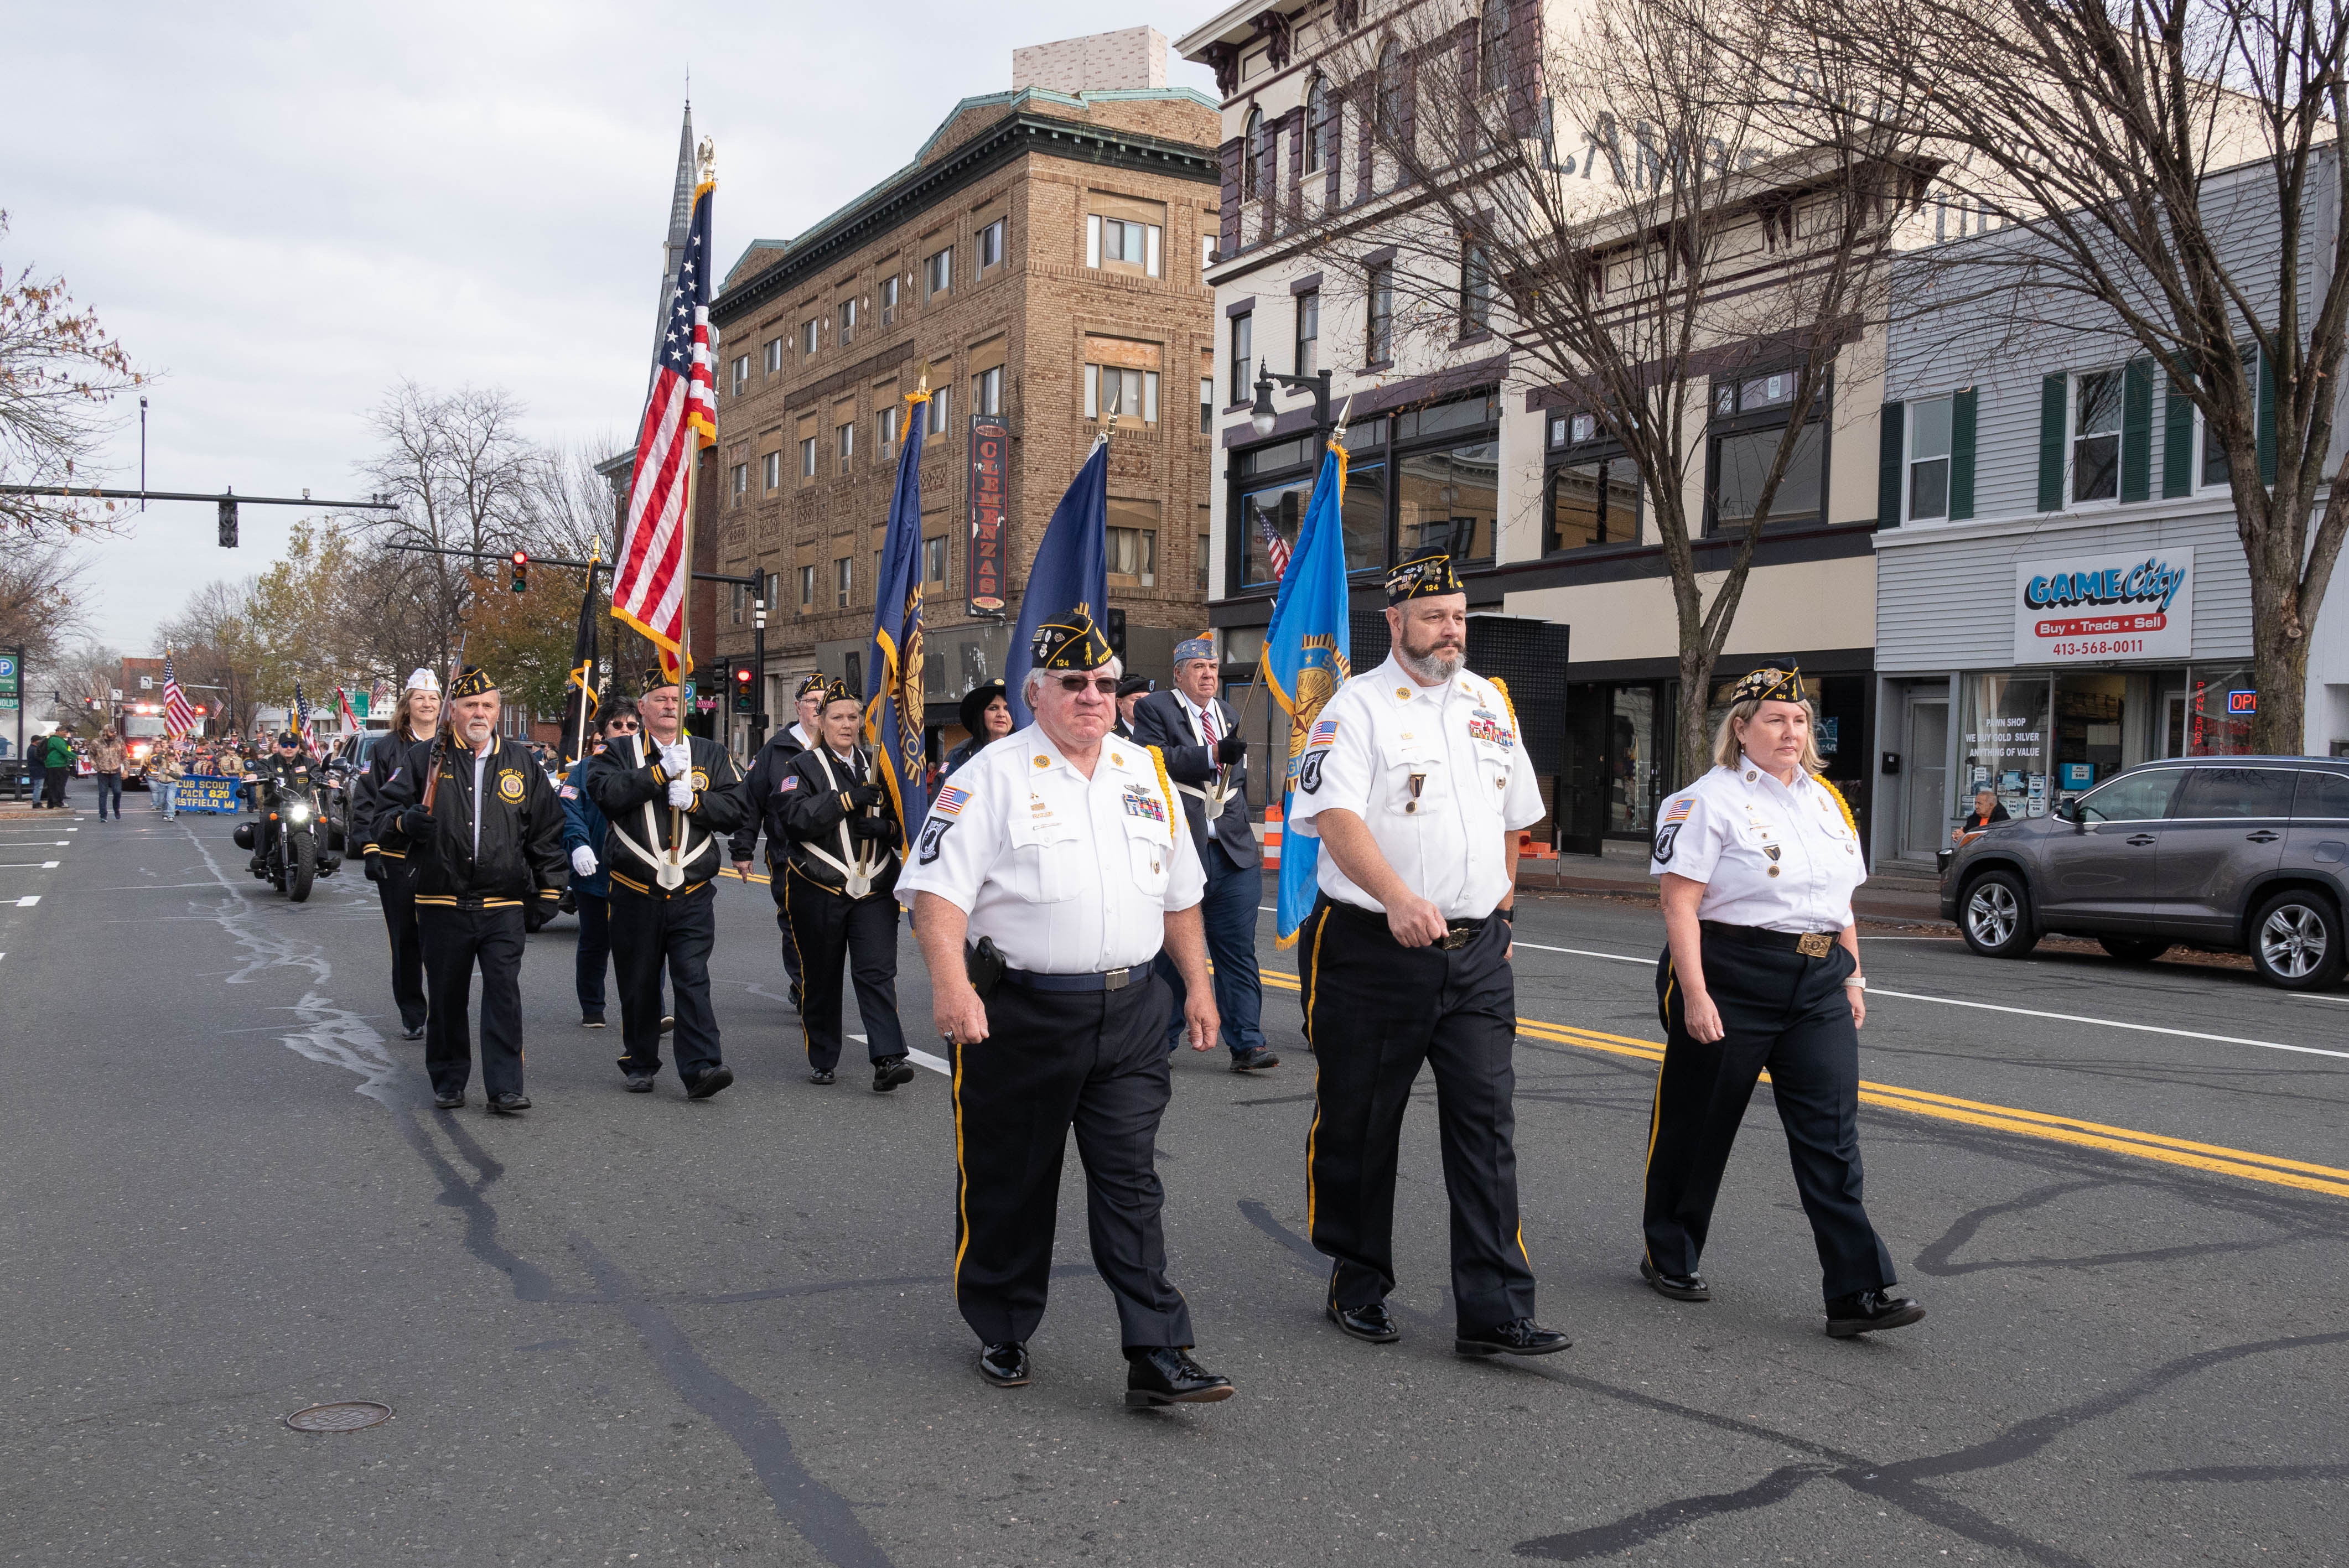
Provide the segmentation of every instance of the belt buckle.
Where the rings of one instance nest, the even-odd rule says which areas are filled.
[[[1122,990],[1129,984],[1135,966],[1130,966],[1103,973],[1103,989],[1111,991]]]
[[[1448,928],[1445,934],[1436,944],[1441,950],[1456,950],[1468,944],[1476,934],[1474,930]]]
[[[1827,956],[1833,944],[1833,939],[1828,934],[1821,933],[1800,934],[1796,945],[1797,952],[1805,956],[1816,958]]]

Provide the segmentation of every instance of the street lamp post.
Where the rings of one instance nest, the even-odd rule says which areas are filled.
[[[1278,418],[1271,401],[1276,384],[1286,388],[1309,388],[1314,393],[1315,403],[1316,457],[1336,426],[1331,410],[1331,372],[1326,368],[1311,376],[1295,376],[1270,372],[1263,358],[1259,358],[1259,375],[1254,385],[1255,399],[1251,408],[1251,428],[1259,439],[1271,436]]]

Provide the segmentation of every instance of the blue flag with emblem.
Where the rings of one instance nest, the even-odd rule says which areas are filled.
[[[1283,821],[1300,781],[1308,782],[1334,738],[1334,730],[1316,725],[1320,711],[1350,676],[1349,594],[1341,509],[1347,466],[1342,424],[1329,443],[1266,634],[1262,668],[1265,684],[1290,722],[1280,797]],[[1275,925],[1278,946],[1291,946],[1318,894],[1319,837],[1283,833]]]
[[[1105,542],[1107,440],[1099,440],[1052,514],[1031,564],[1023,594],[1019,618],[1008,654],[1005,680],[1015,728],[1033,722],[1033,716],[1023,699],[1023,687],[1032,662],[1031,642],[1039,624],[1081,605],[1107,634]]]
[[[929,397],[926,377],[920,389],[908,396],[902,421],[905,430],[889,511],[866,668],[870,672],[863,733],[875,751],[878,775],[889,794],[900,830],[899,844],[910,845],[929,810],[925,770],[924,632],[921,517],[919,471]]]

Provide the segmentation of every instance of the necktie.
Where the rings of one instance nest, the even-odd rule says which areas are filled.
[[[1206,743],[1216,764],[1216,774],[1220,778],[1223,771],[1223,764],[1214,757],[1218,739],[1218,736],[1212,705],[1201,707],[1202,727],[1205,734]]]

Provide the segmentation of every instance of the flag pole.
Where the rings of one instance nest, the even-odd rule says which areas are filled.
[[[701,452],[700,437],[689,417],[683,431],[688,445],[686,481],[681,569],[685,581],[679,602],[678,665],[677,671],[679,706],[678,743],[689,748],[691,736],[688,725],[691,716],[687,707],[688,678],[690,673],[690,609],[693,588],[693,542]],[[657,881],[666,887],[681,885],[683,879],[683,849],[686,834],[684,809],[671,805],[671,846]]]
[[[588,657],[580,672],[581,692],[575,745],[572,754],[574,761],[585,756],[585,738],[595,668],[597,634],[593,608],[597,570],[600,563],[600,532],[591,542],[591,552],[581,619],[588,625],[590,643]]]

